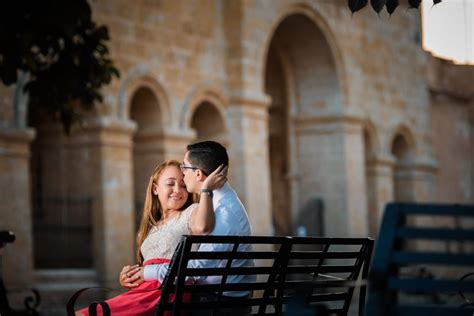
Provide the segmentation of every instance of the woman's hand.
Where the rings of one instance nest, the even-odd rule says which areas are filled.
[[[215,170],[205,179],[203,183],[202,188],[203,189],[215,190],[220,188],[224,185],[227,180],[227,176],[228,166],[221,165]]]
[[[129,289],[134,288],[138,286],[144,282],[143,271],[143,267],[138,265],[134,265],[132,266],[128,265],[123,267],[120,273],[119,277],[119,281],[122,287],[129,288]]]

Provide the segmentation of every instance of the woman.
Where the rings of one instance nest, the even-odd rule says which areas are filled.
[[[160,298],[159,281],[145,281],[143,274],[144,266],[151,264],[157,264],[170,261],[174,251],[182,235],[197,234],[207,234],[213,231],[215,221],[212,200],[207,194],[201,194],[199,203],[192,204],[192,195],[187,192],[179,162],[174,160],[169,160],[156,167],[149,181],[146,194],[142,218],[137,235],[137,257],[138,265],[132,266],[125,266],[122,270],[119,279],[121,285],[132,290],[107,300],[112,315],[130,315],[143,316],[154,315],[156,305]],[[223,172],[226,173],[227,167],[221,166],[208,176],[203,184],[203,188],[213,190],[220,188],[226,182],[226,176],[217,176]],[[88,315],[87,309],[81,309],[75,315]],[[102,316],[101,311],[97,313]]]

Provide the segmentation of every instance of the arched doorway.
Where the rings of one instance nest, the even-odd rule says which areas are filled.
[[[193,114],[191,122],[191,126],[196,132],[196,137],[195,141],[213,140],[218,142],[222,144],[227,147],[228,145],[227,129],[226,129],[224,120],[215,105],[208,101],[204,101],[198,106]]]
[[[208,140],[217,141],[227,148],[229,147],[229,141],[228,130],[225,119],[224,120],[222,108],[218,107],[223,105],[221,104],[217,105],[211,101],[205,100],[199,103],[190,114],[190,118],[189,122],[190,126],[195,132],[195,138],[191,142],[205,141]],[[234,178],[231,171],[228,175],[229,180],[232,184]],[[229,163],[232,171],[232,162],[230,159]]]
[[[399,202],[407,202],[415,200],[414,191],[414,187],[412,171],[413,165],[413,155],[407,139],[402,133],[397,133],[393,139],[391,148],[392,154],[396,158],[393,174],[394,201]]]
[[[341,94],[335,61],[329,44],[321,29],[308,16],[301,14],[293,14],[283,19],[275,30],[268,49],[265,72],[265,92],[273,98],[269,111],[269,149],[271,180],[271,194],[274,228],[276,234],[324,235],[326,230],[324,223],[332,222],[324,215],[324,207],[337,203],[338,198],[331,188],[331,179],[327,173],[331,160],[330,154],[332,145],[329,138],[337,136],[321,131],[327,128],[327,117],[332,116],[341,109]]]
[[[133,140],[133,168],[135,219],[135,228],[138,228],[141,217],[145,194],[149,179],[156,165],[164,160],[164,151],[162,121],[162,115],[157,97],[151,89],[147,87],[140,87],[132,94],[130,109],[130,119],[134,121],[138,125]]]

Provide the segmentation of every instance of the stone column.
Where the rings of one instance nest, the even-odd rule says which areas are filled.
[[[91,171],[90,184],[94,202],[93,206],[94,264],[98,273],[100,282],[105,286],[116,287],[119,272],[124,265],[134,263],[135,245],[134,218],[132,164],[132,137],[135,127],[132,122],[120,121],[106,117],[87,122],[84,127],[84,132],[74,140],[77,144],[82,143],[84,150],[88,150]]]
[[[349,236],[356,237],[364,237],[368,235],[368,224],[367,220],[368,216],[367,185],[364,138],[363,127],[363,122],[355,118],[346,117],[340,122],[344,149],[343,154],[344,158],[343,165],[346,177],[346,193],[347,199],[346,203],[347,219],[347,232]]]
[[[393,178],[394,158],[391,156],[384,157],[383,155],[378,155],[375,160],[368,162],[367,170],[368,190],[368,200],[369,232],[370,236],[375,237],[378,232],[385,207],[387,203],[393,201],[394,197],[393,196]]]
[[[8,244],[3,250],[3,276],[7,288],[27,288],[32,285],[33,269],[32,218],[30,188],[30,149],[29,144],[33,140],[35,133],[33,129],[18,129],[8,128],[0,130],[0,191],[3,197],[0,209],[0,230],[9,230],[14,232],[16,236],[16,241],[12,244]]]
[[[430,202],[434,201],[435,197],[434,195],[436,182],[435,181],[437,167],[435,163],[431,161],[423,160],[418,159],[413,167],[412,172],[413,190],[414,200],[417,202]]]
[[[171,130],[165,131],[163,139],[164,142],[165,156],[166,159],[173,159],[177,160],[182,161],[186,152],[186,146],[191,143],[195,141],[196,137],[195,131],[191,130],[175,130]]]
[[[322,199],[324,206],[324,227],[325,235],[341,237],[367,236],[368,232],[367,217],[367,196],[362,122],[356,118],[322,117],[301,117],[296,119],[295,128],[297,148],[299,183],[299,209],[292,212],[300,212],[300,208],[306,203],[314,199]]]
[[[248,212],[254,235],[272,235],[272,224],[270,182],[270,173],[268,150],[268,112],[269,100],[265,98],[244,98],[240,97],[231,99],[227,114],[230,123],[229,130],[229,136],[230,144],[228,150],[230,158],[230,164],[229,175],[231,184],[237,192]]]

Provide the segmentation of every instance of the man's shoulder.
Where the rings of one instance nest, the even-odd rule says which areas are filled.
[[[228,184],[223,192],[222,197],[223,201],[224,200],[236,201],[240,203],[241,203],[240,199],[236,191],[229,185]]]
[[[245,208],[243,204],[236,194],[232,194],[228,193],[230,194],[223,195],[216,206],[216,211],[223,210],[241,210],[245,212]]]

